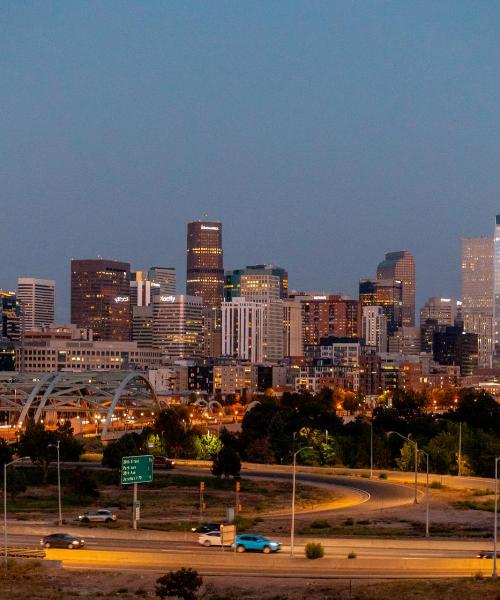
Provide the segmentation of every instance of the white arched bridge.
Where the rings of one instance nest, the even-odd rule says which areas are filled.
[[[147,378],[139,371],[116,371],[76,373],[72,372],[34,373],[0,372],[0,431],[7,437],[11,437],[24,427],[28,418],[45,423],[47,427],[56,427],[58,423],[69,419],[76,433],[99,435],[104,440],[120,436],[126,431],[141,428],[152,421],[155,415],[161,408],[155,393]]]

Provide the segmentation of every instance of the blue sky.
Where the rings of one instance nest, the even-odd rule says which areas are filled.
[[[68,318],[69,259],[102,256],[130,261],[137,270],[154,264],[178,267],[179,291],[184,288],[186,222],[207,215],[224,223],[225,267],[234,268],[253,263],[273,262],[289,269],[291,287],[357,294],[357,279],[372,275],[385,252],[408,248],[416,256],[418,302],[433,294],[459,295],[460,236],[492,234],[495,213],[500,212],[500,4],[493,2],[252,1],[206,2],[175,1],[39,2],[4,0],[0,5],[0,160],[2,244],[0,287],[13,289],[18,275],[56,278],[59,319]]]

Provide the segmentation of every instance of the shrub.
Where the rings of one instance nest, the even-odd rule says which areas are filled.
[[[443,488],[443,484],[439,481],[435,480],[431,482],[429,487],[433,489],[441,489]]]
[[[183,567],[180,570],[172,571],[156,580],[156,595],[161,598],[170,597],[177,597],[183,600],[196,600],[198,590],[201,586],[203,582],[197,571],[190,568],[187,569]]]
[[[316,559],[323,558],[324,554],[324,549],[321,543],[311,543],[306,544],[305,549],[305,556],[309,559],[313,560]]]
[[[330,525],[328,521],[324,520],[315,520],[311,522],[310,527],[310,528],[315,529],[325,529],[330,527]]]
[[[352,551],[347,555],[348,560],[349,559],[356,559],[357,557],[356,553]]]
[[[344,525],[347,526],[354,526],[354,519],[352,518],[348,518],[344,520]]]
[[[386,473],[380,473],[378,477],[379,477],[379,479],[387,480],[388,477]]]

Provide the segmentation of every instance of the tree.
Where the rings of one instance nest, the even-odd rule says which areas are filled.
[[[469,465],[475,475],[479,476],[490,477],[494,477],[494,465],[495,457],[500,455],[500,440],[498,436],[492,433],[476,429],[465,436],[463,440],[463,449]]]
[[[239,454],[230,446],[224,445],[213,461],[212,470],[213,475],[220,477],[223,475],[227,477],[231,476],[235,477],[239,477],[241,469],[241,462]]]
[[[160,411],[153,426],[153,431],[159,438],[165,454],[172,457],[178,457],[184,454],[189,441],[190,433],[188,429],[189,419],[189,413],[185,406],[176,408],[170,408]]]
[[[43,474],[43,482],[47,483],[48,469],[50,464],[54,459],[56,455],[51,445],[55,445],[57,441],[57,433],[52,431],[47,431],[42,423],[36,422],[32,418],[28,420],[26,428],[20,437],[18,447],[18,452],[20,456],[29,456],[33,463],[38,465],[42,468]]]
[[[218,436],[207,431],[207,433],[195,436],[193,442],[194,442],[195,456],[197,460],[213,460],[223,446]]]
[[[268,438],[261,438],[254,439],[247,447],[245,453],[246,460],[250,462],[266,464],[273,464],[275,461],[275,456]]]
[[[426,448],[429,455],[432,470],[438,473],[457,473],[457,437],[449,431],[443,431],[430,440]]]
[[[84,446],[82,442],[74,437],[73,433],[73,429],[69,420],[66,420],[65,422],[59,425],[56,431],[56,438],[60,443],[60,459],[63,461],[70,461],[75,462],[79,461],[81,455],[84,449]]]
[[[27,488],[25,475],[23,471],[15,468],[15,465],[7,469],[7,490],[12,500],[14,500],[17,495],[26,491]]]
[[[455,421],[459,421],[466,422],[470,428],[477,428],[498,433],[500,430],[500,404],[496,402],[492,396],[483,391],[478,391],[471,389],[464,389],[460,391],[460,396],[456,411],[449,413],[449,418]]]
[[[4,464],[11,462],[13,456],[12,447],[2,438],[0,438],[0,467],[3,467]]]
[[[81,498],[89,497],[96,498],[100,495],[96,481],[93,475],[87,470],[83,469],[78,465],[73,471],[69,482],[72,490],[75,494]]]
[[[196,600],[198,593],[197,593],[203,582],[197,571],[190,568],[186,569],[184,567],[177,571],[172,571],[156,580],[156,595],[161,598],[172,597],[176,597],[185,600]]]
[[[129,433],[124,435],[120,438],[108,444],[104,449],[103,454],[102,465],[109,468],[120,469],[123,456],[132,456],[146,454],[144,437],[136,433]]]
[[[402,471],[411,471],[415,469],[415,446],[411,442],[405,441],[400,451],[401,457],[396,459],[397,467]],[[417,462],[420,462],[420,455],[417,459]]]

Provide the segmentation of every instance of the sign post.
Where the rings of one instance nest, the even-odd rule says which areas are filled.
[[[221,540],[222,552],[225,546],[230,546],[235,545],[236,537],[236,529],[235,525],[226,525],[222,524],[221,527]]]
[[[199,509],[200,507],[200,522],[202,521],[203,517],[203,512],[205,507],[204,500],[204,493],[205,485],[204,481],[200,481],[200,486],[199,490],[200,496],[199,500],[200,504]]]
[[[238,513],[241,511],[240,498],[240,482],[238,481],[236,481],[236,513]]]
[[[132,517],[133,529],[137,530],[137,522],[140,517],[140,503],[138,500],[138,483],[147,483],[153,480],[153,455],[140,455],[134,456],[122,457],[121,480],[121,485],[133,485],[133,512]]]

